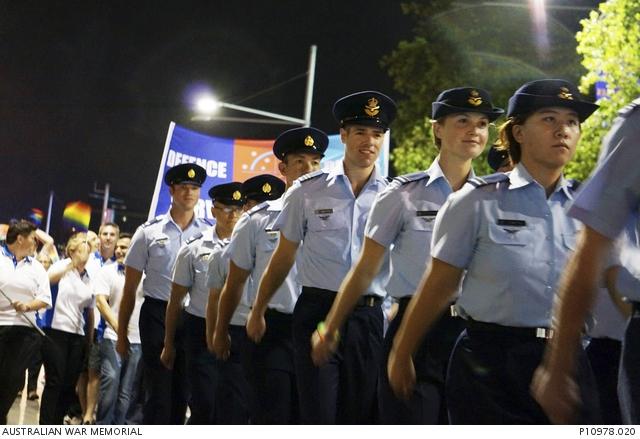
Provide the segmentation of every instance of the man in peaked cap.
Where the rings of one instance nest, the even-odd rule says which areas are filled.
[[[386,294],[398,304],[398,311],[385,334],[378,386],[379,424],[423,424],[448,423],[445,401],[444,384],[450,351],[461,330],[461,320],[447,311],[438,319],[436,335],[425,340],[416,356],[417,390],[408,402],[394,397],[387,378],[387,361],[398,326],[430,260],[430,246],[431,232],[438,211],[452,193],[463,187],[467,181],[475,176],[471,162],[482,153],[489,135],[489,124],[504,111],[493,106],[488,91],[472,87],[459,87],[443,91],[432,105],[432,119],[434,140],[439,154],[427,170],[396,177],[376,199],[367,218],[364,243],[357,263],[351,268],[325,320],[325,331],[330,334],[341,328],[356,305],[374,279],[387,256],[391,262],[390,278],[385,285]],[[312,355],[315,364],[321,365],[330,360],[338,345],[334,340],[314,334]]]
[[[280,230],[279,243],[264,273],[247,327],[249,336],[257,342],[265,335],[265,312],[272,297],[281,286],[298,255],[297,266],[303,287],[293,314],[293,336],[301,422],[312,424],[353,423],[373,423],[376,403],[377,362],[370,362],[381,355],[383,320],[381,305],[384,294],[383,285],[388,269],[387,260],[379,277],[366,292],[346,324],[348,328],[335,355],[327,365],[318,368],[312,362],[310,351],[310,338],[316,329],[321,336],[337,338],[337,334],[327,334],[321,321],[327,313],[345,276],[356,260],[364,239],[364,225],[374,198],[388,184],[375,165],[383,143],[385,134],[396,113],[396,106],[389,97],[376,91],[364,91],[343,97],[334,104],[333,113],[340,127],[341,140],[345,145],[344,159],[330,170],[311,173],[299,179],[288,192],[281,212],[271,228]],[[296,252],[302,242],[302,255]]]
[[[215,220],[215,226],[191,238],[179,250],[173,270],[171,294],[167,307],[165,326],[164,347],[161,354],[161,360],[166,369],[173,369],[176,357],[177,347],[175,343],[176,329],[180,321],[184,321],[184,346],[187,372],[190,379],[192,397],[190,401],[191,416],[189,420],[190,424],[210,424],[214,422],[215,395],[218,382],[218,372],[215,358],[207,349],[205,316],[208,294],[206,284],[209,261],[214,249],[230,236],[242,211],[245,199],[242,190],[242,183],[232,182],[213,186],[208,193],[213,202],[211,212]],[[188,303],[182,313],[182,305],[187,294],[189,295]]]
[[[139,325],[144,369],[145,397],[143,412],[143,424],[184,424],[188,394],[188,386],[183,350],[178,348],[173,370],[168,369],[159,361],[164,342],[166,308],[171,292],[171,274],[179,248],[193,237],[205,231],[211,225],[196,217],[194,210],[200,198],[200,189],[206,178],[206,170],[195,164],[180,164],[166,171],[164,180],[172,197],[172,203],[168,214],[158,216],[139,227],[133,237],[125,261],[125,282],[118,322],[117,352],[122,356],[127,356],[129,349],[128,326],[134,306],[137,288],[144,272],[146,274],[143,284],[145,300],[140,312]],[[175,338],[180,339],[180,330]]]
[[[253,389],[257,397],[257,403],[252,415],[254,423],[277,424],[292,424],[298,421],[298,408],[291,327],[294,307],[301,290],[297,277],[297,269],[294,264],[285,281],[268,304],[264,316],[267,331],[258,345],[249,345],[243,362]],[[229,277],[222,291],[216,330],[213,344],[217,355],[222,358],[228,357],[230,339],[228,330],[230,315],[236,308],[247,280],[251,288],[247,295],[253,300],[260,279],[272,253],[278,243],[279,233],[271,227],[281,209],[282,199],[265,199],[260,193],[264,193],[265,185],[257,176],[242,184],[250,195],[263,202],[248,212],[239,222],[229,249],[230,255]],[[321,159],[328,145],[328,137],[323,131],[310,127],[289,130],[281,134],[274,143],[273,152],[280,161],[279,168],[289,188],[298,177],[319,169]]]

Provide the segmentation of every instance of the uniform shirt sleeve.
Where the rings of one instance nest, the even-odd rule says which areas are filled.
[[[477,189],[469,184],[459,191],[451,195],[439,211],[436,217],[431,246],[431,253],[433,257],[459,268],[464,268],[468,267],[475,249],[480,221],[480,214],[478,206],[479,201],[476,193]]]
[[[640,161],[640,149],[637,142],[640,137],[640,111],[636,110],[619,128],[617,135],[612,136],[611,140],[617,143],[610,154],[606,156],[591,178],[578,193],[570,210],[569,215],[576,218],[595,230],[611,239],[615,239],[626,225],[630,215],[638,211],[640,204],[640,169],[637,165]]]
[[[124,261],[125,265],[140,271],[144,271],[146,267],[148,258],[146,237],[143,228],[139,227],[132,238],[127,254]]]
[[[172,282],[184,287],[191,287],[193,284],[193,273],[191,259],[191,253],[189,245],[185,244],[179,249],[173,269]]]
[[[229,250],[231,258],[235,265],[244,270],[251,271],[255,264],[255,222],[250,215],[243,215],[236,225],[234,229],[233,237],[229,245]]]
[[[220,290],[223,286],[226,279],[226,271],[224,265],[226,261],[223,257],[223,251],[219,249],[211,255],[209,264],[207,280],[207,288],[214,288]]]
[[[47,308],[50,308],[52,305],[52,299],[49,279],[46,270],[40,265],[37,269],[37,289],[35,293],[35,299],[43,302],[47,304]]]
[[[386,247],[392,244],[402,228],[403,216],[407,212],[395,183],[393,183],[382,192],[378,194],[371,209],[365,228],[365,236]]]
[[[299,183],[290,188],[283,201],[283,206],[282,210],[276,219],[273,226],[274,230],[280,230],[281,234],[288,240],[292,242],[298,243],[303,240],[305,231],[304,202],[304,196],[302,187]]]

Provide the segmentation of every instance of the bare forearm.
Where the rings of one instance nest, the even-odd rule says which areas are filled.
[[[106,299],[106,296],[100,295],[97,296],[96,305],[99,311],[102,316],[113,329],[117,332],[118,330],[118,323],[117,318],[115,314],[109,305]]]
[[[219,321],[218,317],[219,309],[218,302],[219,304],[220,290],[211,287],[209,295],[206,312],[206,322],[207,340],[211,340],[213,336],[214,331],[218,329]],[[226,331],[228,325],[223,327]]]
[[[610,245],[604,237],[588,228],[581,234],[577,250],[567,265],[564,276],[560,283],[559,298],[554,315],[554,326],[556,333],[551,343],[548,360],[551,367],[561,373],[571,373],[574,369],[574,362],[586,316],[593,303],[598,284],[598,279],[602,272],[602,263]]]
[[[165,317],[165,333],[164,342],[165,346],[173,346],[177,323],[179,319],[183,300],[187,292],[187,289],[174,283],[172,286],[171,294],[167,305]]]
[[[354,308],[358,300],[371,284],[376,275],[379,271],[384,258],[384,248],[376,244],[380,249],[371,250],[371,246],[368,242],[357,264],[347,275],[341,285],[339,291],[327,317],[325,322],[327,333],[332,334],[340,328]]]

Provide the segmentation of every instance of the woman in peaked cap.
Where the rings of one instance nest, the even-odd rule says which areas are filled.
[[[459,424],[544,424],[550,422],[528,391],[534,369],[540,364],[547,340],[552,337],[551,312],[558,281],[568,256],[574,248],[579,223],[566,215],[565,208],[572,199],[575,185],[563,177],[563,168],[573,158],[580,135],[580,125],[598,106],[581,99],[575,85],[563,80],[539,80],[522,85],[509,100],[508,120],[500,129],[500,144],[509,151],[516,167],[509,173],[474,179],[461,190],[451,196],[439,211],[434,227],[431,253],[432,261],[398,331],[389,360],[389,381],[396,394],[406,398],[411,392],[416,374],[411,357],[423,335],[450,301],[462,283],[457,309],[466,321],[466,328],[459,337],[451,357],[446,383],[446,395],[451,423]],[[580,394],[584,403],[577,422],[597,423],[597,399],[592,375],[585,356],[582,351],[578,357]]]

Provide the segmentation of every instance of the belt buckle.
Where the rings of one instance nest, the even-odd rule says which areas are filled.
[[[554,333],[554,329],[540,328],[536,328],[536,337],[539,338],[545,339],[549,339],[553,338]]]
[[[365,305],[369,307],[373,307],[375,304],[375,298],[372,296],[368,296],[370,297],[365,297]]]
[[[450,305],[449,312],[451,317],[459,317],[459,314],[455,305]]]

